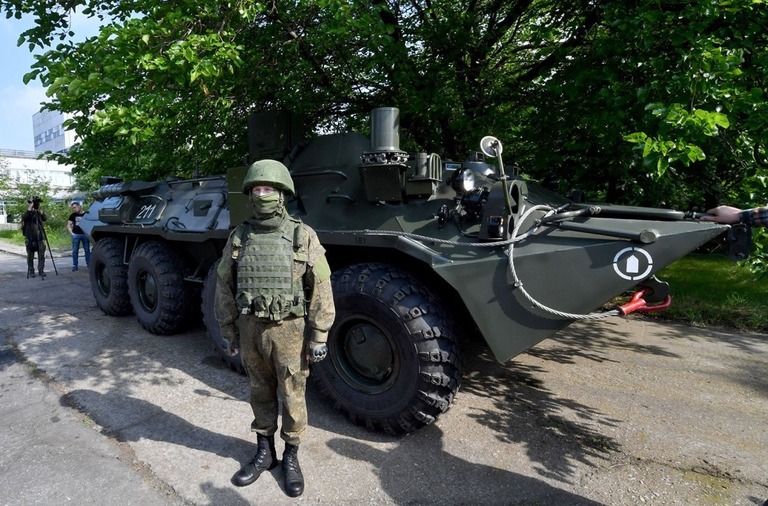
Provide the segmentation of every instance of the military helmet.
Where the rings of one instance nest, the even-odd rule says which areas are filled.
[[[265,159],[253,163],[249,167],[243,181],[242,190],[247,195],[252,187],[262,185],[270,186],[287,193],[291,195],[295,195],[295,191],[293,181],[286,166],[278,161],[269,159]]]

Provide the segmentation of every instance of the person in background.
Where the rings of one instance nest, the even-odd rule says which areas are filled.
[[[90,262],[90,243],[88,238],[80,227],[79,224],[85,213],[82,209],[81,203],[77,201],[72,201],[70,205],[72,212],[69,217],[67,223],[67,229],[72,238],[72,260],[73,264],[72,271],[78,271],[79,249],[81,243],[82,245],[87,268]]]
[[[45,267],[45,234],[43,222],[45,222],[47,218],[44,212],[40,207],[42,200],[36,196],[27,201],[27,210],[22,216],[20,228],[25,239],[28,271],[27,277],[35,277],[34,260],[35,254],[37,254],[38,262],[38,272],[41,277],[45,277],[44,267]]]
[[[768,207],[761,207],[746,209],[745,210],[730,206],[720,206],[707,211],[708,215],[702,216],[700,221],[710,221],[728,224],[743,223],[753,226],[764,227],[768,224]]]
[[[280,436],[285,442],[282,464],[285,490],[290,497],[297,497],[304,492],[304,478],[298,461],[298,447],[305,435],[308,420],[305,394],[310,362],[322,361],[327,355],[327,335],[335,317],[330,268],[317,235],[312,228],[287,213],[286,200],[295,194],[293,181],[286,166],[276,160],[260,160],[249,167],[241,189],[251,204],[251,217],[234,229],[225,247],[219,264],[215,300],[215,313],[229,354],[234,356],[239,352],[250,383],[250,402],[254,418],[249,427],[257,434],[257,454],[232,477],[235,486],[249,486],[264,472],[278,466],[274,437],[278,427],[279,402],[282,402],[282,425]]]

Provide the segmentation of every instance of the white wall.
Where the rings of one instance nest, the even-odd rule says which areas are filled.
[[[72,166],[60,164],[54,161],[43,159],[37,159],[34,152],[17,150],[0,149],[0,172],[7,174],[14,180],[18,177],[23,182],[28,183],[34,181],[37,177],[50,183],[52,196],[56,198],[65,198],[71,195],[71,190],[74,183],[74,179],[71,173]],[[0,214],[5,216],[4,201],[4,196],[0,193]]]

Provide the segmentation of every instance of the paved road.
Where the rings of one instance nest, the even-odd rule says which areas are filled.
[[[483,344],[465,343],[465,380],[452,408],[435,424],[401,439],[378,434],[353,425],[336,413],[312,386],[309,393],[310,427],[300,455],[307,482],[305,495],[290,500],[283,492],[279,467],[243,490],[228,483],[233,473],[254,453],[245,377],[220,367],[200,325],[176,336],[160,337],[144,332],[133,317],[105,317],[92,300],[87,271],[69,272],[67,258],[58,262],[60,275],[26,280],[24,259],[0,252],[0,444],[0,504],[180,504],[213,505],[317,503],[322,504],[688,504],[759,505],[768,497],[768,376],[768,337],[698,329],[639,319],[615,319],[575,325],[505,365],[496,364]]]
[[[133,455],[129,445],[121,444],[96,430],[91,420],[69,406],[63,387],[26,357],[17,347],[13,337],[14,329],[8,326],[8,319],[17,309],[17,301],[9,301],[16,292],[26,301],[21,320],[37,321],[39,317],[29,296],[29,289],[39,292],[46,284],[31,284],[20,290],[11,287],[6,274],[18,279],[20,271],[26,277],[24,260],[18,256],[0,253],[0,277],[2,285],[2,339],[0,343],[0,421],[0,505],[113,504],[140,504],[150,506],[182,503],[169,487],[155,478]],[[58,258],[59,269],[69,267],[68,259]]]

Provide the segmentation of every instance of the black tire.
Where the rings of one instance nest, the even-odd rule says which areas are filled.
[[[337,409],[347,414],[352,421],[374,430],[396,435],[413,431],[434,422],[439,415],[448,409],[460,385],[460,373],[456,327],[438,299],[413,276],[387,265],[370,263],[353,265],[333,274],[333,284],[336,318],[328,339],[329,355],[325,360],[313,365],[312,374],[320,384],[322,391],[333,399]]]
[[[165,335],[176,333],[189,323],[189,309],[191,298],[184,285],[184,263],[181,257],[160,241],[151,241],[138,246],[131,257],[128,269],[128,287],[132,307],[140,324],[148,331],[154,334]]]
[[[219,264],[219,259],[211,267],[206,276],[203,287],[201,308],[203,317],[203,322],[207,330],[208,335],[213,344],[214,350],[224,363],[234,370],[239,372],[244,373],[241,358],[239,353],[233,357],[226,353],[226,344],[221,334],[221,330],[218,322],[215,316],[214,306],[217,277],[216,270]]]
[[[123,316],[131,314],[132,310],[128,289],[127,276],[128,267],[124,262],[124,242],[115,238],[107,237],[97,241],[91,253],[89,272],[91,286],[95,301],[101,310],[106,314],[112,316]]]

